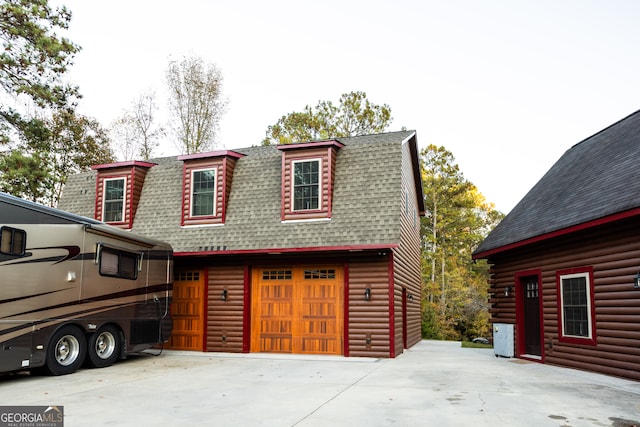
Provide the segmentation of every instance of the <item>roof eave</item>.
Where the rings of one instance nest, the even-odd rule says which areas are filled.
[[[420,169],[420,162],[417,138],[417,134],[415,131],[409,136],[405,140],[409,145],[411,157],[411,165],[414,178],[415,188],[418,206],[418,210],[419,216],[425,216],[426,212],[424,199],[424,195]]]
[[[547,233],[516,242],[480,252],[472,254],[472,260],[482,259],[486,259],[493,255],[523,247],[534,243],[538,243],[543,241],[599,226],[640,215],[640,207],[628,210],[586,222]]]
[[[183,155],[177,156],[177,160],[181,161],[190,160],[194,160],[215,157],[232,157],[238,159],[246,155],[232,150],[217,150],[219,151],[214,151],[199,153]]]
[[[132,167],[134,166],[146,168],[150,168],[157,165],[157,163],[153,163],[144,161],[130,160],[132,161],[126,161],[107,164],[93,165],[90,168],[93,170],[110,169],[124,167]]]
[[[356,245],[334,246],[329,247],[325,246],[315,247],[285,248],[252,249],[240,250],[225,250],[209,251],[187,252],[174,252],[175,257],[203,256],[226,255],[269,255],[292,254],[308,253],[327,252],[358,252],[368,250],[388,250],[398,248],[400,244],[370,244],[368,245]]]
[[[311,148],[328,147],[340,148],[344,147],[344,144],[337,140],[325,140],[321,141],[314,141],[302,143],[282,144],[276,146],[277,149],[283,151],[301,149]]]

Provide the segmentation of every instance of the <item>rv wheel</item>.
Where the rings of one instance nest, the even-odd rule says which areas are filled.
[[[81,365],[85,357],[86,349],[86,340],[84,334],[79,328],[69,325],[67,325],[58,330],[52,337],[47,350],[46,363],[44,367],[47,372],[52,375],[63,375],[75,372]]]
[[[100,368],[112,365],[117,360],[120,355],[121,347],[121,341],[119,331],[113,326],[109,325],[105,325],[89,337],[89,341],[87,357],[86,361],[88,366],[96,368]]]

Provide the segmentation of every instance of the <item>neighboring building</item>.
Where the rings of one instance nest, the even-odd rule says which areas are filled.
[[[477,248],[473,259],[487,259],[490,265],[491,318],[493,323],[514,324],[516,357],[640,380],[640,179],[637,172],[640,159],[640,112],[636,112],[572,147],[557,162]],[[526,174],[526,161],[522,169]]]
[[[420,216],[425,214],[416,135],[412,130],[383,134],[277,146],[265,146],[156,159],[148,162],[127,162],[95,166],[92,171],[70,177],[59,204],[62,209],[96,218],[140,234],[169,241],[175,250],[175,270],[172,348],[208,351],[331,354],[350,356],[394,357],[421,340],[420,301]]]

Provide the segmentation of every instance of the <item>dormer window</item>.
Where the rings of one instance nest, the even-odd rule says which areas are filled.
[[[281,145],[277,147],[282,153],[282,221],[330,219],[332,211],[333,185],[337,152],[344,145],[337,141],[321,141],[297,144],[291,144]]]
[[[321,178],[320,174],[321,168],[321,159],[312,159],[314,160],[294,161],[293,164],[293,211],[302,211],[315,210],[319,209],[321,192]]]
[[[103,222],[123,222],[124,218],[125,204],[125,199],[126,177],[121,178],[112,178],[104,180]]]
[[[92,169],[97,171],[96,190],[95,219],[102,221],[121,228],[128,229],[132,227],[145,178],[150,168],[157,164],[139,161],[127,161],[125,162],[92,166]]]
[[[227,201],[230,194],[233,171],[237,160],[245,155],[229,150],[219,151],[179,156],[178,160],[183,161],[183,183],[182,226],[222,225],[225,221]]]

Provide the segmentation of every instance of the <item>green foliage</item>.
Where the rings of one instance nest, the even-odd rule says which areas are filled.
[[[491,344],[475,343],[468,341],[462,341],[461,343],[461,347],[464,348],[477,348],[488,349],[492,349],[493,347]]]
[[[423,298],[423,337],[428,338],[457,340],[485,336],[489,333],[488,296],[487,290],[488,270],[484,260],[473,264],[471,256],[473,250],[502,217],[501,213],[495,210],[492,205],[487,203],[474,185],[466,180],[456,164],[453,155],[444,148],[431,145],[421,151],[421,169],[427,214],[421,221],[422,240]]]
[[[46,0],[0,0],[0,89],[4,99],[16,101],[14,106],[3,104],[0,108],[0,155],[0,190],[28,199],[55,206],[68,176],[87,169],[89,165],[111,161],[113,157],[108,146],[108,138],[95,120],[76,115],[73,110],[75,98],[79,96],[78,88],[64,82],[63,78],[80,48],[65,38],[58,35],[58,31],[67,30],[72,14],[64,7],[52,8]],[[29,106],[20,112],[19,105]]]
[[[113,158],[106,133],[94,119],[76,115],[72,110],[57,110],[51,119],[32,119],[19,124],[23,130],[20,145],[8,154],[0,155],[0,190],[8,193],[52,206],[56,206],[63,187],[70,175],[87,170],[91,165],[112,162]]]
[[[280,118],[276,124],[268,127],[262,145],[282,144],[370,134],[384,132],[391,122],[391,110],[388,105],[375,105],[368,100],[365,92],[352,92],[341,95],[338,107],[330,101],[319,101],[315,108],[306,105],[302,112],[293,112]]]
[[[36,202],[45,198],[45,193],[48,181],[50,177],[50,172],[45,160],[37,153],[32,155],[26,154],[18,150],[14,150],[9,154],[0,158],[0,169],[2,172],[0,184],[0,190]]]
[[[106,132],[96,120],[85,116],[79,115],[69,110],[59,110],[54,115],[49,125],[51,131],[50,138],[42,142],[42,150],[52,170],[51,182],[47,194],[50,206],[56,206],[61,194],[63,187],[69,176],[89,169],[91,165],[114,162],[114,158],[109,145],[109,139]]]
[[[64,7],[53,9],[49,6],[47,0],[1,0],[0,5],[0,89],[10,96],[25,96],[39,107],[61,108],[67,106],[71,98],[78,95],[77,87],[62,83],[62,76],[72,63],[73,56],[79,51],[78,47],[65,38],[57,35],[55,31],[67,29],[72,14]],[[6,107],[0,107],[0,142],[6,143],[11,139],[9,135],[16,120],[17,112]]]

